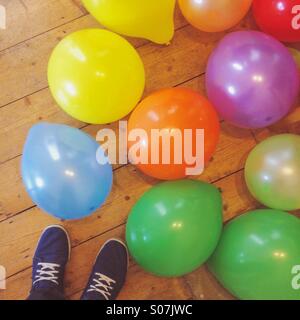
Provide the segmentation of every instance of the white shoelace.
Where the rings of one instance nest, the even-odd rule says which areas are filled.
[[[116,283],[116,281],[100,273],[95,273],[95,278],[92,280],[96,283],[94,285],[90,285],[90,288],[86,291],[89,292],[97,292],[103,295],[106,300],[109,300],[109,298],[111,295],[112,294],[108,291],[113,289],[113,287],[111,285]],[[106,284],[103,283],[105,282]]]
[[[59,264],[49,263],[38,263],[38,266],[41,268],[37,270],[37,274],[33,283],[34,284],[40,281],[50,281],[58,285],[59,284],[57,280],[59,278],[55,275],[59,273],[59,271],[55,269],[60,267],[60,265]]]

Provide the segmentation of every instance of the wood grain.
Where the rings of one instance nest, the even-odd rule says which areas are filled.
[[[119,204],[119,212],[114,212],[110,209],[107,216],[103,213],[98,223],[94,221],[88,221],[66,222],[63,224],[70,234],[72,241],[73,248],[72,253],[72,258],[69,264],[67,272],[66,291],[67,295],[72,296],[83,289],[95,257],[102,243],[112,237],[124,238],[124,226],[130,205],[125,208],[125,202]],[[9,226],[6,226],[6,237],[11,237],[10,241],[5,241],[10,248],[5,263],[8,272],[12,271],[16,264],[21,271],[9,277],[6,291],[0,293],[0,299],[8,299],[12,296],[16,296],[17,299],[25,299],[30,288],[31,259],[40,233],[40,229],[54,222],[50,216],[47,222],[43,213],[31,212],[36,217],[24,217],[23,221],[17,221],[22,226],[11,226],[16,222],[8,223],[11,227],[20,230],[19,235],[23,234],[21,239],[15,239],[9,230]],[[230,176],[215,183],[215,185],[222,191],[224,202],[224,221],[227,221],[237,215],[244,212],[257,207],[258,205],[249,195],[243,181],[243,172],[238,172]],[[178,296],[169,285],[170,283],[177,285],[175,280],[164,279],[166,285],[164,294],[160,291],[155,293],[155,297],[162,299],[170,298],[175,299],[175,296],[170,296],[171,292],[178,298],[183,298]],[[95,236],[96,232],[100,233],[101,227],[105,226],[105,221],[110,220],[110,225],[116,225],[116,221],[111,221],[119,217],[120,226],[114,229]],[[130,291],[128,287],[127,296],[124,292],[121,297],[132,299],[137,297],[135,290]],[[87,231],[94,227],[94,234],[89,235],[90,240],[80,243],[82,240],[80,236],[86,237]],[[16,294],[16,288],[22,283],[21,291]],[[144,294],[148,295],[147,298],[151,297],[150,291],[145,290]],[[32,221],[40,221],[33,226]],[[187,277],[188,283],[192,282],[191,278]],[[140,284],[135,284],[143,287],[143,280]],[[79,229],[81,229],[82,235],[79,234]],[[19,253],[13,255],[12,256],[11,252]],[[162,279],[157,278],[157,283]],[[127,278],[131,279],[131,273]],[[140,270],[143,275],[147,274]],[[152,280],[157,277],[151,276]],[[184,278],[177,280],[181,282]],[[143,187],[141,185],[134,188]],[[153,285],[157,285],[154,280]],[[204,285],[201,281],[199,285]],[[0,255],[5,256],[2,252]],[[27,228],[24,224],[28,224]],[[143,294],[140,298],[144,298]],[[135,296],[132,297],[129,293]]]
[[[27,40],[73,20],[87,14],[80,2],[80,0],[58,0],[39,1],[33,0],[2,0],[1,3],[6,9],[7,22],[6,20],[7,27],[5,31],[0,31],[2,33],[0,39],[0,52],[8,48],[13,47]]]
[[[30,289],[31,281],[31,263],[37,241],[43,229],[50,224],[57,223],[64,225],[68,231],[72,240],[72,256],[67,268],[66,281],[66,294],[71,299],[79,299],[100,246],[111,237],[123,238],[126,221],[131,208],[141,195],[159,181],[145,177],[132,166],[114,166],[114,184],[112,193],[103,207],[88,218],[78,221],[59,221],[36,207],[25,191],[20,174],[20,164],[23,145],[28,131],[33,124],[44,121],[66,124],[82,129],[93,137],[102,126],[92,126],[73,119],[63,112],[56,104],[50,94],[47,82],[47,63],[52,50],[63,37],[77,30],[93,27],[102,27],[82,7],[80,0],[1,0],[8,12],[8,29],[0,32],[0,207],[0,264],[6,267],[8,276],[7,290],[0,292],[0,299],[25,299]],[[143,60],[146,69],[147,83],[144,96],[157,89],[173,86],[183,86],[192,88],[205,95],[204,79],[207,59],[218,42],[227,32],[243,29],[256,28],[250,13],[239,25],[225,33],[210,34],[201,32],[188,25],[177,8],[175,16],[175,37],[170,46],[159,46],[142,39],[127,38],[137,49]],[[244,164],[248,154],[258,141],[279,130],[297,132],[299,128],[299,110],[274,131],[273,128],[255,132],[235,128],[223,122],[221,136],[217,151],[202,176],[194,178],[214,183],[222,193],[225,222],[246,211],[259,207],[258,203],[251,197],[244,182],[243,173]],[[160,278],[147,273],[131,261],[126,285],[118,299],[233,299],[216,281],[204,266],[187,276],[175,279]],[[107,125],[117,131],[117,123]]]
[[[4,221],[0,225],[0,232],[2,235],[0,239],[0,255],[7,270],[8,275],[16,273],[20,267],[24,268],[30,265],[35,243],[39,234],[48,224],[55,223],[56,219],[44,214],[41,210],[35,207],[31,208],[34,205],[24,189],[18,169],[20,166],[19,162],[20,158],[8,162],[0,168],[4,168],[3,175],[0,173],[0,177],[11,172],[11,176],[15,175],[14,179],[10,178],[4,181],[0,180],[0,186],[3,186],[1,193],[4,199],[1,210],[3,211],[2,217]],[[77,242],[82,242],[110,228],[110,226],[116,226],[125,222],[128,213],[131,207],[140,196],[157,181],[156,180],[147,178],[131,166],[125,166],[115,171],[114,178],[114,184],[112,192],[104,206],[90,217],[79,221],[65,223],[75,230],[76,237],[74,236]],[[254,140],[251,134],[247,131],[234,129],[236,136],[229,135],[227,125],[223,124],[224,130],[216,153],[213,160],[207,168],[203,175],[197,178],[212,182],[223,178],[242,169],[247,155],[255,144]],[[5,181],[12,183],[8,186],[5,182]],[[18,230],[17,235],[13,230]],[[12,168],[7,166],[12,164]],[[238,201],[234,199],[233,203]],[[14,252],[13,257],[11,252]]]

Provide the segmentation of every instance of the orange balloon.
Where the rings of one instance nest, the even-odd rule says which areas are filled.
[[[182,12],[186,19],[195,27],[203,31],[208,32],[220,32],[229,29],[237,24],[242,20],[247,13],[251,6],[253,0],[183,0],[179,0],[179,4]]]
[[[144,99],[133,112],[129,120],[128,127],[128,131],[129,137],[133,129],[143,129],[147,134],[147,138],[141,138],[128,142],[130,161],[136,164],[139,169],[144,173],[152,177],[163,180],[173,180],[183,178],[187,176],[187,168],[194,168],[196,163],[186,159],[185,152],[188,148],[194,156],[198,155],[197,146],[197,129],[204,129],[204,143],[201,144],[202,150],[204,149],[204,164],[208,162],[212,156],[216,148],[220,133],[220,126],[218,116],[213,106],[207,99],[191,89],[183,88],[173,88],[158,91]],[[157,136],[153,136],[153,129],[161,130],[166,128],[169,133],[174,133],[179,131],[182,133],[181,144],[180,150],[175,142],[175,138],[170,138],[170,145],[160,136],[158,141]],[[170,162],[166,163],[163,157],[164,151],[170,151]],[[189,129],[192,139],[185,140],[185,129]],[[146,162],[137,164],[141,159],[141,154],[147,154]],[[130,149],[135,145],[139,151],[133,154],[130,153]],[[174,153],[181,156],[183,162],[179,162]],[[158,156],[156,163],[152,161],[154,155]]]

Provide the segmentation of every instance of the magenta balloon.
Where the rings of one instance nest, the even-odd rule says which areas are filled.
[[[272,37],[260,32],[254,31],[240,31],[226,35],[211,55],[208,62],[206,83],[207,91],[209,98],[220,114],[222,118],[237,126],[247,128],[261,128],[266,127],[278,121],[289,113],[293,107],[299,91],[299,77],[296,64],[288,50],[278,41]]]

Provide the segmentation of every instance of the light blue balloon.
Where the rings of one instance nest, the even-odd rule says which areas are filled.
[[[58,218],[65,219],[77,219],[82,218],[90,214],[101,206],[111,191],[113,178],[112,169],[104,152],[97,142],[88,135],[77,129],[65,125],[44,123],[40,123],[31,128],[26,141],[24,148],[22,160],[22,177],[27,190],[33,201],[42,209]],[[107,164],[99,164],[96,159],[96,152],[98,157],[107,159]]]

